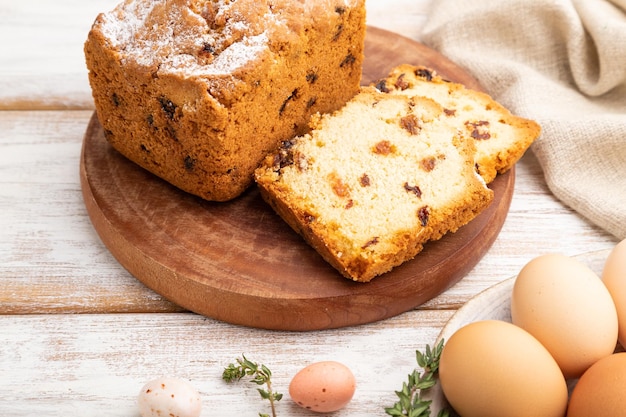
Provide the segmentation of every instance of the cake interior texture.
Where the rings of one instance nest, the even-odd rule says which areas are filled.
[[[366,282],[413,257],[422,250],[425,242],[438,239],[448,232],[453,232],[479,214],[493,200],[493,193],[476,172],[473,160],[475,145],[450,125],[441,106],[430,99],[381,93],[372,88],[363,88],[362,92],[335,114],[314,118],[312,132],[284,143],[278,153],[267,157],[255,175],[263,196],[275,210],[331,264],[346,277],[352,280]]]
[[[267,154],[276,150],[281,142],[306,133],[311,115],[336,111],[359,91],[365,32],[365,0],[326,0],[314,1],[280,0],[127,0],[109,12],[100,14],[94,22],[84,48],[98,118],[111,145],[129,159],[179,188],[207,200],[226,201],[236,197],[253,183],[253,171]]]

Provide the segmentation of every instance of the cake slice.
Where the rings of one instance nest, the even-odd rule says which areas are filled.
[[[403,64],[393,69],[388,76],[375,84],[376,88],[382,92],[410,96],[421,96],[433,99],[442,106],[450,124],[463,131],[476,143],[476,165],[478,171],[488,184],[499,174],[510,169],[523,155],[540,133],[540,126],[534,121],[513,115],[510,111],[495,101],[487,94],[466,88],[460,84],[444,80],[435,71],[422,66]]]
[[[475,144],[461,135],[450,123],[443,108],[431,99],[382,93],[371,87],[365,87],[344,108],[332,114],[312,118],[311,132],[283,143],[278,153],[268,156],[254,174],[263,197],[285,221],[342,274],[351,280],[365,282],[412,258],[421,251],[426,241],[438,239],[466,224],[488,206],[494,195],[474,168]]]
[[[125,0],[112,10],[97,17],[89,33],[84,49],[97,115],[110,144],[129,159],[179,188],[207,200],[224,201],[238,197],[253,181],[253,172],[267,153],[276,151],[281,141],[306,133],[311,114],[335,111],[359,91],[362,68],[365,27],[365,0],[332,0],[312,1],[290,0]]]

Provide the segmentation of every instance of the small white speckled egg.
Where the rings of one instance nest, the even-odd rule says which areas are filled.
[[[139,409],[141,417],[161,417],[165,416],[178,417],[196,417],[200,416],[201,410],[201,399],[197,390],[187,381],[179,378],[165,377],[161,377],[148,382],[144,386],[139,393],[138,400]]]
[[[344,407],[349,403],[353,396],[356,388],[356,383],[355,378],[351,371],[343,364],[333,361],[325,361],[312,364],[304,368],[295,375],[292,380],[289,387],[289,393],[293,401],[302,407],[315,412],[324,413],[336,411]]]

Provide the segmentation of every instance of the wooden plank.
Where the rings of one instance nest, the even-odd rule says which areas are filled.
[[[9,314],[43,312],[80,312],[179,311],[180,309],[148,290],[125,271],[113,258],[102,244],[92,227],[83,204],[79,181],[79,158],[82,139],[91,111],[43,112],[14,112],[2,111],[0,115],[0,226],[2,237],[0,241],[0,313]]]
[[[357,381],[357,389],[352,401],[345,409],[333,415],[339,417],[384,415],[383,408],[396,402],[394,391],[400,389],[407,376],[415,367],[415,350],[434,342],[441,327],[451,315],[451,311],[414,312],[379,323],[346,329],[305,333],[271,332],[232,326],[191,314],[141,314],[0,316],[0,340],[11,342],[0,344],[0,389],[3,399],[0,403],[0,415],[15,417],[35,416],[64,417],[72,415],[91,416],[125,417],[137,415],[136,398],[144,382],[163,375],[186,378],[200,391],[204,405],[202,416],[255,416],[269,410],[256,391],[256,386],[248,382],[230,385],[221,380],[222,369],[242,354],[252,360],[267,364],[273,372],[273,387],[286,396],[278,405],[278,416],[311,416],[310,412],[296,406],[288,397],[288,384],[295,373],[309,363],[324,360],[337,360],[350,367]]]
[[[61,0],[53,2],[41,0],[14,2],[4,1],[0,8],[0,38],[5,40],[0,45],[0,56],[9,58],[0,60],[0,109],[72,109],[93,107],[87,78],[87,74],[82,47],[90,27],[98,13],[114,6],[119,1],[115,0],[84,1],[78,0]]]
[[[205,399],[204,416],[236,415],[253,417],[266,410],[253,387],[245,384],[230,386],[220,382],[221,368],[242,353],[271,366],[277,386],[284,392],[292,374],[307,363],[325,359],[339,360],[349,365],[358,378],[357,394],[349,407],[336,416],[383,415],[382,408],[395,402],[394,390],[398,389],[415,364],[414,351],[433,341],[452,312],[476,293],[514,274],[533,256],[556,250],[569,255],[611,248],[617,241],[556,200],[547,188],[537,161],[530,152],[517,164],[515,192],[507,219],[493,247],[462,281],[418,310],[365,326],[309,333],[270,332],[229,325],[189,313],[178,313],[179,308],[155,295],[124,270],[108,252],[91,226],[81,197],[78,169],[82,138],[93,111],[81,46],[97,13],[111,8],[119,0],[35,0],[16,2],[0,1],[0,36],[7,41],[0,43],[0,109],[87,109],[83,111],[0,111],[0,341],[0,391],[0,416],[136,416],[135,398],[144,381],[165,374],[190,378]],[[368,23],[418,39],[430,0],[368,0]],[[285,400],[279,407],[280,415],[310,415]],[[41,314],[36,313],[118,313],[155,311],[162,314]]]

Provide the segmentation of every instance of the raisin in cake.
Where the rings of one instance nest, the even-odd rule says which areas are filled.
[[[473,159],[475,148],[473,143],[460,135],[449,123],[442,107],[430,99],[384,94],[371,87],[365,87],[345,107],[333,114],[312,118],[312,132],[283,143],[278,153],[267,157],[255,174],[262,196],[291,227],[298,232],[332,265],[349,279],[365,282],[412,258],[422,250],[425,242],[437,239],[469,222],[491,202],[493,195],[475,169]]]
[[[504,173],[514,165],[540,134],[540,128],[537,123],[514,115],[487,94],[466,88],[462,85],[444,80],[433,70],[423,67],[404,64],[393,69],[387,78],[380,80],[375,86],[382,92],[412,96],[422,96],[430,98],[440,103],[451,123],[468,134],[474,140],[477,150],[476,159],[477,169],[488,184],[500,173]]]
[[[312,114],[337,110],[359,90],[365,30],[365,0],[328,0],[312,1],[288,0],[126,0],[110,12],[100,14],[92,27],[84,48],[97,114],[111,145],[128,158],[183,190],[209,200],[222,201],[234,198],[253,182],[253,172],[267,153],[275,151],[280,142],[305,133]]]

